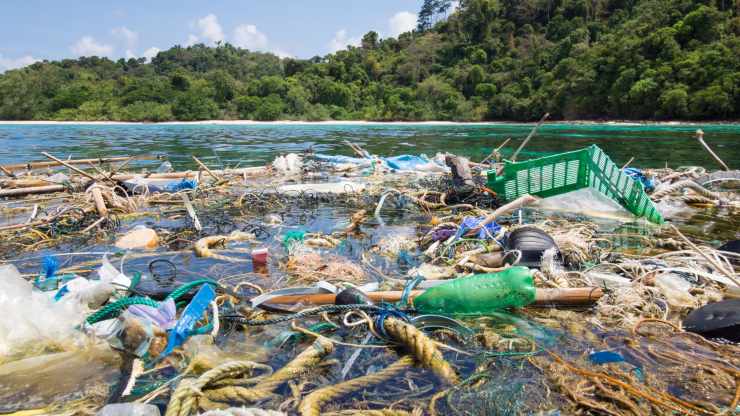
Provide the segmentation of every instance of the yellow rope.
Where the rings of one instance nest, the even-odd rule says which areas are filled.
[[[197,401],[202,389],[215,381],[225,378],[231,378],[239,376],[258,368],[262,368],[271,371],[268,366],[248,361],[234,361],[223,364],[204,373],[197,379],[185,379],[181,381],[170,399],[165,416],[189,416],[195,410],[197,410]]]
[[[339,384],[330,386],[314,391],[304,398],[300,406],[299,410],[302,416],[319,416],[321,413],[321,406],[325,403],[329,401],[351,393],[371,385],[380,383],[396,376],[412,365],[414,361],[413,356],[404,356],[384,369],[375,373],[349,380]]]
[[[309,347],[282,368],[271,375],[264,378],[256,387],[248,388],[237,386],[232,386],[209,390],[204,391],[203,394],[210,400],[218,402],[225,402],[238,404],[258,401],[269,397],[278,386],[304,373],[311,368],[315,366],[327,355],[333,351],[333,345],[331,341],[324,337],[320,337]]]
[[[419,363],[429,368],[442,379],[446,382],[453,385],[459,383],[459,378],[452,366],[445,359],[432,340],[418,329],[411,325],[393,317],[387,317],[384,323],[384,328],[386,332],[390,337],[403,345],[412,353]]]
[[[410,416],[413,414],[408,412],[400,410],[386,409],[381,409],[379,410],[348,410],[337,412],[328,413],[324,413],[324,416]]]

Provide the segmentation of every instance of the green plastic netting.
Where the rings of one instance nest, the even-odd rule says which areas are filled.
[[[549,197],[588,187],[592,187],[616,202],[638,217],[643,217],[656,224],[662,224],[664,219],[646,193],[642,184],[627,175],[595,144],[587,148],[521,162],[505,161],[503,175],[497,176],[495,170],[488,171],[488,187],[494,190],[502,199],[511,200],[526,194]]]

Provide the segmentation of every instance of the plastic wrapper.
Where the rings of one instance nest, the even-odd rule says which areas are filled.
[[[108,385],[118,380],[121,358],[103,343],[95,346],[77,351],[54,353],[15,361],[0,365],[0,413],[34,409],[42,409],[52,405],[62,405],[78,399],[91,399],[95,396],[100,396],[100,405],[104,403],[108,390]],[[42,411],[34,414],[49,414],[53,412]]]

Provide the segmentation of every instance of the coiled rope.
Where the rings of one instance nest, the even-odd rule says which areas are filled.
[[[202,395],[202,389],[212,383],[225,378],[231,378],[241,376],[251,372],[256,369],[262,369],[268,371],[268,375],[272,370],[269,366],[248,361],[234,361],[223,364],[204,373],[197,380],[189,379],[181,381],[170,399],[165,416],[189,416],[197,407],[198,397]]]
[[[702,196],[715,200],[721,200],[725,201],[729,199],[727,193],[715,192],[709,190],[692,180],[682,180],[654,192],[651,196],[653,200],[658,200],[668,195],[688,188]]]
[[[392,316],[385,318],[383,328],[390,338],[398,342],[408,349],[411,354],[415,357],[420,364],[430,369],[443,380],[448,383],[453,385],[459,383],[459,378],[452,366],[446,361],[434,342],[421,331],[412,325]]]
[[[359,390],[366,387],[383,382],[398,375],[415,363],[413,356],[404,356],[384,369],[375,373],[353,379],[336,385],[328,386],[310,393],[301,403],[299,410],[302,416],[320,416],[322,405],[327,402]]]
[[[248,388],[237,386],[232,386],[203,391],[204,396],[209,400],[218,402],[237,403],[251,403],[270,397],[275,389],[285,382],[299,376],[315,366],[327,355],[333,351],[333,345],[331,341],[321,336],[309,347],[282,368],[271,375],[262,379],[258,385],[252,388]]]

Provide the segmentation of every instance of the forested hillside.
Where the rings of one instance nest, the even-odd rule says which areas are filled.
[[[150,63],[134,59],[113,61],[96,57],[39,63],[0,75],[0,120],[129,120],[154,121],[215,119],[390,120],[535,120],[548,111],[553,119],[740,119],[740,0],[462,0],[455,11],[446,0],[425,0],[416,31],[381,40],[376,32],[367,33],[359,46],[314,59],[281,59],[271,54],[251,52],[228,45],[176,47],[159,53]]]

